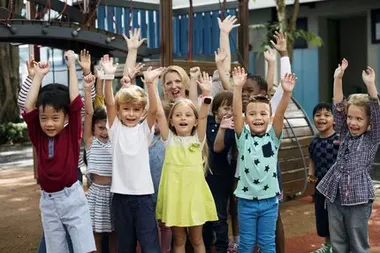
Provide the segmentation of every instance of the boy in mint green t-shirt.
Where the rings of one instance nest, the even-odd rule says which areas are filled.
[[[275,241],[275,236],[276,224],[278,213],[278,200],[277,195],[280,194],[277,176],[277,156],[282,137],[284,114],[291,97],[292,92],[296,81],[294,74],[286,74],[281,83],[283,93],[273,118],[273,114],[269,98],[261,95],[250,98],[246,107],[245,114],[245,120],[242,114],[242,87],[246,80],[247,76],[244,70],[239,67],[234,69],[233,73],[234,91],[233,99],[234,125],[239,154],[239,179],[237,188],[234,193],[238,199],[238,213],[240,240],[239,253],[252,253],[257,243],[262,252],[276,252]]]

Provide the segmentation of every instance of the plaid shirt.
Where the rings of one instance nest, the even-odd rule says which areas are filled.
[[[375,198],[374,190],[371,177],[369,173],[373,163],[380,140],[380,106],[377,98],[369,98],[370,114],[371,129],[367,132],[360,136],[352,136],[349,131],[346,121],[346,110],[345,112],[346,99],[335,105],[334,109],[335,131],[341,136],[341,142],[336,162],[317,186],[317,190],[323,194],[330,202],[334,202],[339,191],[341,205],[346,206],[364,204]]]

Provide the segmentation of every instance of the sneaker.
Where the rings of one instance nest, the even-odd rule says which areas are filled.
[[[230,242],[228,246],[227,252],[230,253],[238,253],[238,244],[234,243],[235,242]]]
[[[321,248],[312,252],[313,253],[332,253],[332,248],[330,244],[328,243],[324,243]]]

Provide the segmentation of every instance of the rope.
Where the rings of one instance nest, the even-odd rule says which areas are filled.
[[[85,26],[86,26],[88,27],[91,20],[94,16],[96,11],[96,10],[100,4],[101,2],[101,0],[98,0],[98,1],[95,8],[92,10],[92,14],[90,15],[88,20]]]

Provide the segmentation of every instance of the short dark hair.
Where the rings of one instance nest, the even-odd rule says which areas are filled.
[[[315,114],[323,109],[326,109],[327,111],[332,112],[332,107],[331,103],[323,102],[322,102],[318,104],[314,107],[313,112],[313,116],[314,118]]]
[[[92,130],[94,130],[95,124],[100,121],[105,120],[107,120],[107,114],[104,106],[97,106],[96,108],[95,106],[94,112],[92,118]]]
[[[37,103],[36,106],[38,107],[42,106],[43,110],[44,110],[47,105],[51,106],[57,111],[63,111],[66,115],[68,112],[68,107],[70,103],[69,89],[66,85],[55,83],[51,83],[41,88],[37,99]]]
[[[248,108],[248,104],[253,103],[261,103],[268,104],[270,109],[270,115],[272,115],[272,107],[270,97],[267,95],[263,95],[259,94],[260,95],[251,96],[249,99],[249,101],[247,105]]]
[[[219,108],[221,106],[225,104],[228,106],[230,106],[232,105],[233,97],[233,93],[229,91],[222,91],[216,95],[213,100],[212,107],[212,113],[215,114]]]
[[[248,73],[247,80],[257,81],[255,82],[258,84],[260,91],[265,91],[267,94],[268,90],[268,85],[266,81],[262,76],[249,74]]]

